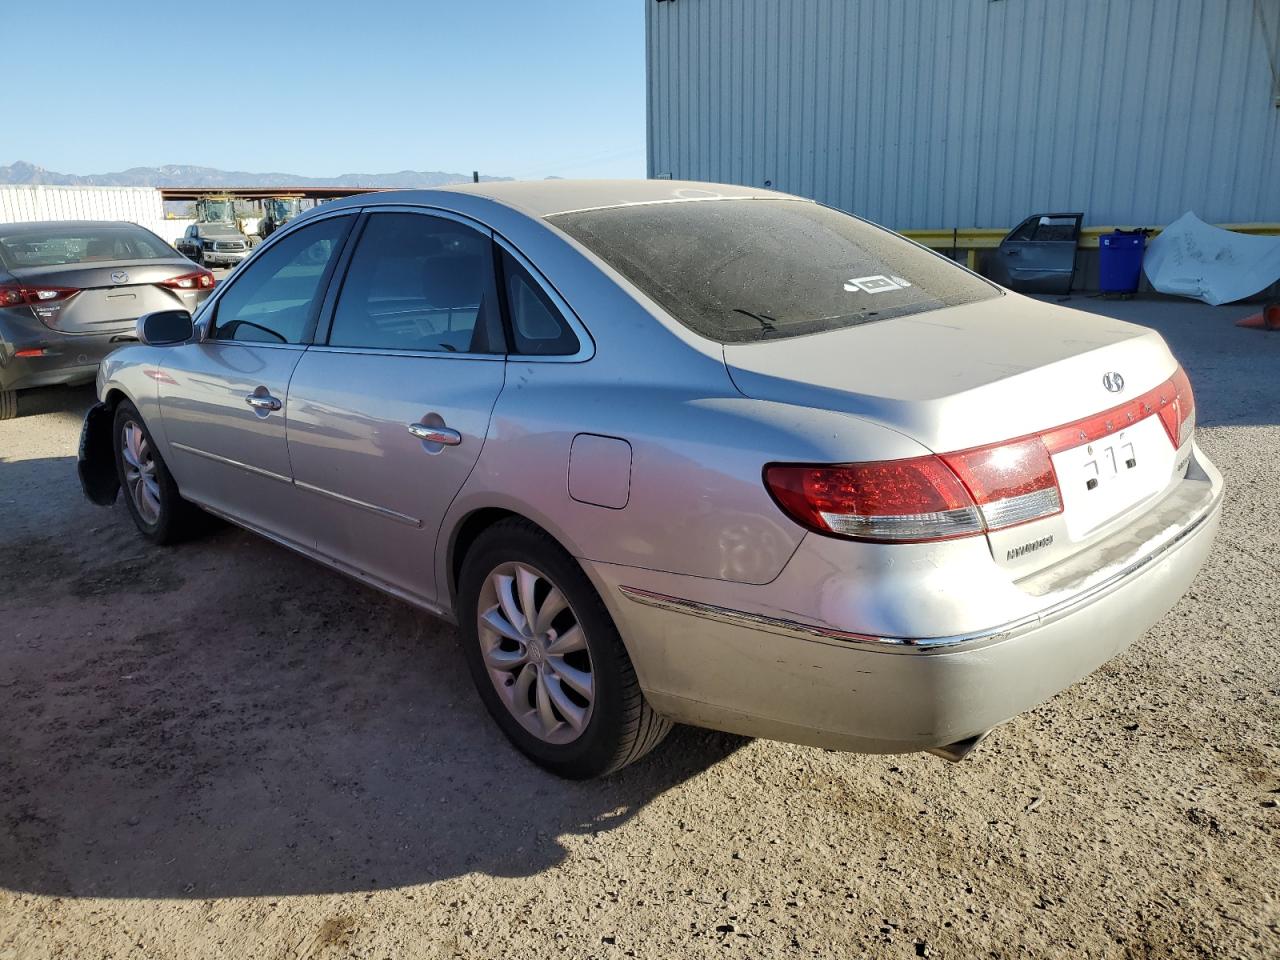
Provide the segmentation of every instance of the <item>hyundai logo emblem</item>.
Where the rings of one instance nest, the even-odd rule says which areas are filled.
[[[113,271],[110,276],[112,282],[116,284],[123,284],[128,282],[130,276],[124,271]]]
[[[1103,386],[1110,392],[1116,393],[1122,390],[1125,382],[1123,376],[1117,372],[1106,372],[1103,377]]]

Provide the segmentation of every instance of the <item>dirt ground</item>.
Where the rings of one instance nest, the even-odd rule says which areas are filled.
[[[134,534],[123,507],[100,509],[81,499],[73,465],[80,418],[92,392],[64,389],[23,397],[27,413],[0,431],[0,958],[648,957],[1280,957],[1280,335],[1236,329],[1229,321],[1252,310],[1160,301],[1109,304],[1079,297],[1070,303],[1158,325],[1184,360],[1198,391],[1201,443],[1230,482],[1222,533],[1204,572],[1176,608],[1125,654],[1076,687],[999,729],[960,766],[926,756],[855,756],[679,728],[649,760],[601,783],[567,784],[542,773],[508,747],[475,697],[449,627],[248,534],[226,526],[177,549],[151,548]]]

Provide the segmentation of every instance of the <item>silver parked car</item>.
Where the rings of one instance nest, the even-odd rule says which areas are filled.
[[[0,224],[0,420],[16,416],[18,389],[92,381],[102,357],[122,343],[135,340],[136,318],[148,312],[178,308],[194,311],[214,287],[213,274],[196,266],[151,232],[130,222],[59,221]]]
[[[567,777],[602,775],[644,755],[676,721],[799,743],[868,752],[932,750],[958,760],[992,727],[1064,689],[1123,649],[1174,605],[1203,563],[1218,524],[1223,479],[1194,443],[1194,401],[1187,378],[1156,332],[1016,296],[895,234],[811,201],[749,188],[678,182],[543,181],[367,195],[325,205],[275,233],[195,315],[162,312],[138,321],[141,341],[110,356],[82,437],[81,482],[94,502],[113,503],[120,485],[139,531],[161,544],[181,537],[197,505],[456,623],[478,692],[499,726],[530,758]]]

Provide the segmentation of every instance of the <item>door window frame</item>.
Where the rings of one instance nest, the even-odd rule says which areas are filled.
[[[1008,233],[1001,242],[1001,246],[1007,243],[1079,243],[1082,227],[1083,212],[1066,212],[1064,213],[1044,213],[1034,214],[1026,218]],[[1074,236],[1068,239],[1048,240],[1038,239],[1037,235],[1044,219],[1074,220]],[[1033,221],[1035,229],[1032,230],[1030,238],[1023,239],[1015,236]]]
[[[324,292],[318,301],[319,307],[312,309],[298,343],[276,343],[264,341],[219,340],[215,335],[221,298],[245,276],[245,269],[236,270],[229,279],[220,284],[202,306],[198,322],[200,328],[199,339],[200,343],[218,343],[278,349],[302,350],[308,348],[313,341],[318,322],[329,296],[338,265],[349,252],[359,217],[359,210],[345,208],[290,223],[287,228],[275,232],[254,250],[254,255],[247,263],[248,267],[273,245],[285,241],[299,231],[321,221],[344,217],[350,219],[336,255],[331,257],[319,282],[319,289]]]
[[[353,228],[340,260],[339,269],[331,278],[326,296],[323,300],[310,349],[332,353],[457,359],[464,360],[505,361],[509,353],[510,338],[504,311],[500,309],[502,317],[501,329],[504,340],[498,351],[489,353],[456,352],[377,347],[331,345],[328,341],[331,334],[338,301],[349,274],[350,266],[370,219],[381,214],[411,214],[448,220],[473,230],[492,242],[494,234],[493,229],[476,220],[441,208],[402,204],[367,205],[359,210],[359,219]],[[500,303],[497,287],[497,265],[491,251],[489,269],[489,295],[496,308]]]

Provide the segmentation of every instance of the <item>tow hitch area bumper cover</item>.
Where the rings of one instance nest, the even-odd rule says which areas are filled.
[[[77,470],[83,491],[87,499],[98,505],[109,506],[115,502],[119,488],[119,481],[114,461],[114,452],[112,446],[112,411],[100,402],[93,405],[86,414],[79,443]]]

